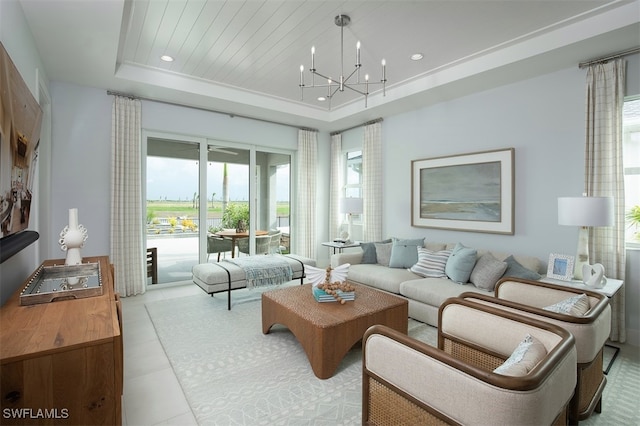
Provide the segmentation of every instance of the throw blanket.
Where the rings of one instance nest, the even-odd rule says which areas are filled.
[[[293,272],[287,261],[276,255],[258,255],[224,260],[240,267],[245,271],[247,283],[247,288],[253,288],[257,286],[274,285],[280,284],[292,280]]]

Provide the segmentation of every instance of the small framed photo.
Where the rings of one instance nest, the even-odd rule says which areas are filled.
[[[556,254],[552,253],[549,257],[549,260],[547,272],[547,276],[550,278],[566,281],[570,281],[573,277],[574,267],[574,263],[575,259],[574,256],[565,255],[561,254]]]

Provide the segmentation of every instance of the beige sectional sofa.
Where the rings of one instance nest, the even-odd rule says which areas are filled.
[[[406,297],[409,304],[409,317],[434,326],[438,326],[438,309],[445,300],[469,291],[493,295],[493,287],[498,280],[505,276],[532,279],[540,278],[542,263],[538,257],[515,255],[470,247],[465,247],[458,243],[450,243],[432,242],[427,239],[406,240],[394,239],[376,243],[363,243],[360,251],[335,254],[331,257],[331,266],[335,268],[340,265],[349,263],[348,281],[369,286]],[[426,256],[430,253],[434,256],[439,253],[452,252],[446,262],[447,271],[455,251],[460,246],[468,251],[475,251],[475,258],[469,253],[474,262],[470,277],[465,281],[463,276],[459,283],[449,278],[454,273],[440,277],[420,275],[421,269],[417,267],[423,259],[419,259],[414,265],[413,251],[420,252]],[[409,242],[415,244],[419,240],[423,245],[409,246],[401,244]],[[494,270],[484,274],[489,268],[483,268],[488,264],[495,266]],[[504,272],[500,273],[500,266],[504,262]],[[429,273],[426,275],[439,275],[436,273]],[[395,265],[393,253],[402,256],[395,256]]]

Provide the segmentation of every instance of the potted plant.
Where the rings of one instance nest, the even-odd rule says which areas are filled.
[[[223,228],[228,229],[233,229],[235,230],[238,226],[239,221],[243,221],[245,225],[249,223],[249,207],[248,203],[229,203],[226,208],[223,214],[222,220],[222,224]]]
[[[636,231],[634,235],[634,240],[640,240],[640,232],[638,232],[638,228],[640,225],[640,205],[636,205],[631,208],[626,214],[626,218],[630,226],[635,227]]]

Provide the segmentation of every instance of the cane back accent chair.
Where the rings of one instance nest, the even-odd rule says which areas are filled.
[[[597,292],[536,281],[511,278],[505,278],[496,285],[495,298],[474,293],[465,293],[460,296],[470,300],[492,302],[496,306],[555,324],[569,331],[575,337],[577,354],[577,383],[574,397],[570,405],[570,422],[574,424],[589,417],[593,411],[602,412],[602,393],[606,384],[606,377],[603,372],[603,348],[610,333],[611,319],[611,310],[608,298],[604,295]],[[583,293],[588,297],[589,305],[588,311],[581,317],[549,311],[544,308]]]
[[[566,424],[568,404],[572,396],[576,381],[576,350],[573,336],[558,326],[459,298],[450,298],[444,302],[439,311],[438,347],[433,347],[384,326],[372,326],[365,334],[363,340],[363,425],[399,425],[414,424],[427,425],[450,424],[481,425],[496,424],[511,425],[522,424],[535,425]],[[508,359],[526,335],[532,336],[544,345],[546,352],[538,363],[525,375],[509,376],[492,372]]]

